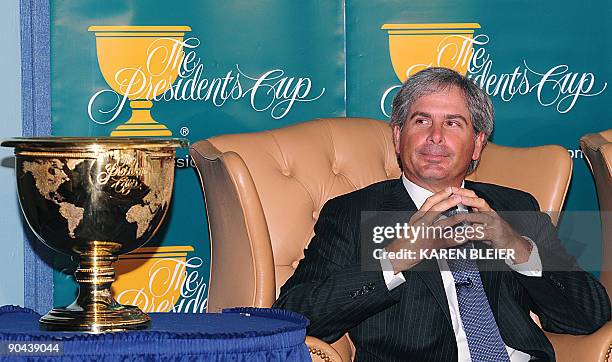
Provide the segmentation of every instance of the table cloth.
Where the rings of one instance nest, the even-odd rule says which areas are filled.
[[[188,361],[311,361],[308,350],[304,342],[308,320],[300,314],[278,309],[252,308],[237,308],[227,309],[220,313],[193,314],[173,313],[150,313],[152,324],[150,329],[142,331],[118,332],[99,334],[93,334],[69,332],[51,332],[39,330],[38,321],[41,316],[29,309],[13,306],[2,306],[0,310],[0,344],[4,345],[0,356],[0,360],[8,358],[30,359],[38,361],[50,360],[81,361],[136,361],[163,360]],[[54,355],[48,353],[31,356],[24,354],[7,354],[7,344],[9,343],[59,342],[62,351]]]

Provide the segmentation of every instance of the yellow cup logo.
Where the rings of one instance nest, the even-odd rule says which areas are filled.
[[[473,50],[473,38],[474,30],[481,27],[476,23],[446,23],[444,24],[384,24],[381,29],[387,30],[389,38],[389,51],[394,70],[399,80],[403,83],[410,75],[428,67],[435,66],[450,68],[462,74],[466,75]]]
[[[170,88],[178,76],[181,64],[184,56],[183,43],[185,32],[192,30],[187,26],[91,26],[88,30],[95,33],[97,54],[100,69],[105,80],[113,90],[129,99],[132,112],[131,118],[124,124],[118,126],[112,131],[111,136],[171,136],[172,132],[164,125],[153,119],[150,112],[153,105],[151,100],[155,97],[160,95]]]
[[[187,276],[187,254],[195,249],[190,246],[161,246],[159,247],[142,247],[132,252],[120,256],[114,265],[117,276],[112,286],[113,297],[121,304],[135,305],[145,312],[167,312],[171,311],[181,296],[181,292]]]

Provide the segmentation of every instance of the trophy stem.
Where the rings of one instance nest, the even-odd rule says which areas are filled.
[[[65,331],[82,331],[95,333],[113,331],[143,329],[148,327],[151,319],[137,307],[120,305],[112,296],[111,286],[115,278],[115,272],[112,263],[117,260],[116,254],[121,246],[118,242],[92,241],[85,248],[75,247],[76,251],[79,255],[80,261],[79,266],[75,273],[75,278],[79,285],[79,290],[77,298],[71,305],[63,308],[55,308],[40,319],[41,327],[46,330]]]
[[[152,118],[151,114],[152,102],[148,100],[133,100],[129,102],[132,110],[132,115],[126,123],[118,126],[111,132],[111,136],[115,137],[152,136],[171,136],[172,132],[164,125],[159,123]]]

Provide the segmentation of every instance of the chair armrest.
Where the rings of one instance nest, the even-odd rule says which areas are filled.
[[[276,295],[274,261],[270,238],[260,200],[251,175],[246,165],[240,156],[233,152],[222,152],[206,139],[190,146],[190,155],[195,163],[203,190],[209,227],[211,251],[210,274],[207,307],[207,312],[218,312],[226,308],[239,306],[270,307],[274,302]],[[240,285],[240,288],[227,288],[228,285]]]
[[[320,361],[333,362],[350,362],[350,356],[342,356],[329,344],[315,337],[307,336],[306,339],[306,344],[307,346],[313,361],[320,362]]]
[[[612,322],[608,322],[602,328],[590,335],[573,335],[565,334],[545,333],[553,345],[556,355],[557,361],[562,362],[578,361],[593,362],[612,361]]]

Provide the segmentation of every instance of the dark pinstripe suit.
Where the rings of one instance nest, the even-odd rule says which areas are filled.
[[[380,271],[364,271],[360,263],[360,223],[361,211],[403,211],[416,209],[400,179],[377,183],[360,190],[333,199],[326,203],[315,226],[315,235],[296,271],[283,287],[274,307],[297,311],[307,316],[312,321],[307,333],[332,343],[348,331],[356,349],[356,361],[374,360],[447,361],[457,360],[457,348],[441,276],[435,260],[422,261],[413,271],[403,272],[406,282],[389,292]],[[588,273],[582,271],[562,272],[547,271],[546,253],[559,253],[561,247],[547,215],[539,214],[535,217],[506,219],[516,231],[531,238],[538,246],[544,269],[542,278],[524,276],[509,269],[503,272],[481,271],[481,278],[502,336],[506,345],[544,360],[554,360],[553,348],[541,330],[530,318],[529,311],[537,312],[545,330],[559,333],[590,334],[610,319],[610,303],[604,288]],[[496,211],[539,211],[536,199],[527,193],[494,185],[466,181],[465,187],[472,190]],[[573,258],[567,257],[566,263],[574,265]]]

